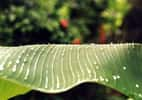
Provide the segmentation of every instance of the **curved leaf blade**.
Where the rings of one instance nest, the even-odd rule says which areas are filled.
[[[49,93],[54,93],[63,92],[81,83],[86,82],[94,82],[105,85],[115,89],[129,96],[134,97],[138,99],[142,99],[142,80],[141,76],[142,72],[142,62],[141,64],[142,56],[142,48],[141,44],[124,44],[102,45],[96,45],[90,44],[92,45],[33,45],[29,46],[11,47],[0,47],[0,77],[4,79],[11,80],[14,82],[33,89]]]

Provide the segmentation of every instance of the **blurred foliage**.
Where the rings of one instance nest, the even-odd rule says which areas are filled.
[[[85,42],[92,38],[94,39],[98,37],[99,32],[98,30],[100,25],[103,24],[105,29],[106,33],[116,32],[118,28],[119,27],[120,27],[124,16],[127,12],[130,7],[130,6],[126,0],[87,0],[82,2],[81,0],[26,0],[4,0],[6,1],[1,1],[0,8],[0,44],[7,45],[14,45],[40,43],[72,43],[75,39],[79,39],[81,43],[82,42]]]
[[[83,2],[79,0],[29,0],[31,1],[25,0],[4,0],[6,1],[1,1],[0,8],[0,43],[4,45],[16,45],[32,43],[49,43],[47,42],[56,43],[70,43],[77,38],[81,40],[79,41],[83,41],[86,40],[93,32],[93,36],[96,35],[98,25],[102,22],[102,18],[100,15],[102,11],[106,8],[106,0],[99,0],[101,1],[95,0],[87,0]],[[61,21],[65,19],[64,23]],[[66,26],[63,25],[66,24]]]
[[[106,11],[102,12],[102,16],[105,18],[104,25],[106,31],[109,32],[117,33],[117,31],[120,27],[122,24],[124,16],[126,15],[130,8],[130,3],[129,5],[128,0],[108,0],[108,7],[104,10]]]

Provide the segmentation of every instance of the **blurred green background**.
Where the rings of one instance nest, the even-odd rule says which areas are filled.
[[[111,36],[113,34],[118,33],[119,29],[122,23],[122,20],[124,16],[127,12],[130,7],[129,3],[125,0],[83,0],[85,1],[79,0],[5,0],[0,2],[0,44],[3,45],[18,45],[46,43],[81,43],[87,43],[91,42],[100,43],[105,43],[107,42],[107,38]]]
[[[95,43],[99,43],[101,44],[113,42],[123,42],[124,40],[122,39],[123,35],[127,33],[128,29],[127,25],[125,25],[125,17],[129,12],[131,8],[136,7],[126,0],[4,0],[0,2],[0,45],[12,46],[32,44],[46,44],[51,43],[62,44],[60,43],[68,44],[72,44]],[[46,94],[35,91],[33,91],[25,95],[16,97],[10,100],[126,100],[127,97],[109,88],[95,84],[85,83],[87,84],[82,84],[64,93],[58,94]]]

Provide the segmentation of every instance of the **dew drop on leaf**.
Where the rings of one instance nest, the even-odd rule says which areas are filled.
[[[115,76],[113,76],[113,79],[116,80],[118,78]]]
[[[20,61],[18,60],[20,59],[16,60],[17,65]]]
[[[135,100],[132,98],[128,98],[128,100]]]
[[[100,81],[104,81],[104,79],[101,75],[100,77]]]
[[[18,56],[19,60],[21,57],[22,56]]]
[[[105,82],[109,82],[109,81],[106,77]]]
[[[136,84],[136,88],[139,88],[139,86],[140,85]]]
[[[98,62],[94,61],[94,65],[97,65],[97,63]]]
[[[27,60],[28,59],[24,58],[24,62],[27,62]]]
[[[29,48],[32,50],[34,50],[34,48]]]
[[[126,70],[127,69],[126,66],[123,66],[123,70]]]
[[[95,43],[92,43],[89,45],[94,46],[95,46]]]
[[[138,96],[142,98],[142,94],[138,94]]]
[[[119,75],[115,76],[118,78],[116,79],[120,79],[120,76]]]

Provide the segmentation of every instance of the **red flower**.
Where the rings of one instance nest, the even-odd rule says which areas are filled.
[[[75,38],[72,42],[72,44],[81,44],[81,40],[79,38]]]
[[[60,20],[60,24],[63,28],[67,28],[69,24],[68,20],[64,19],[62,19]]]
[[[100,26],[98,32],[99,30],[99,43],[103,44],[106,43],[106,35],[103,25]]]

